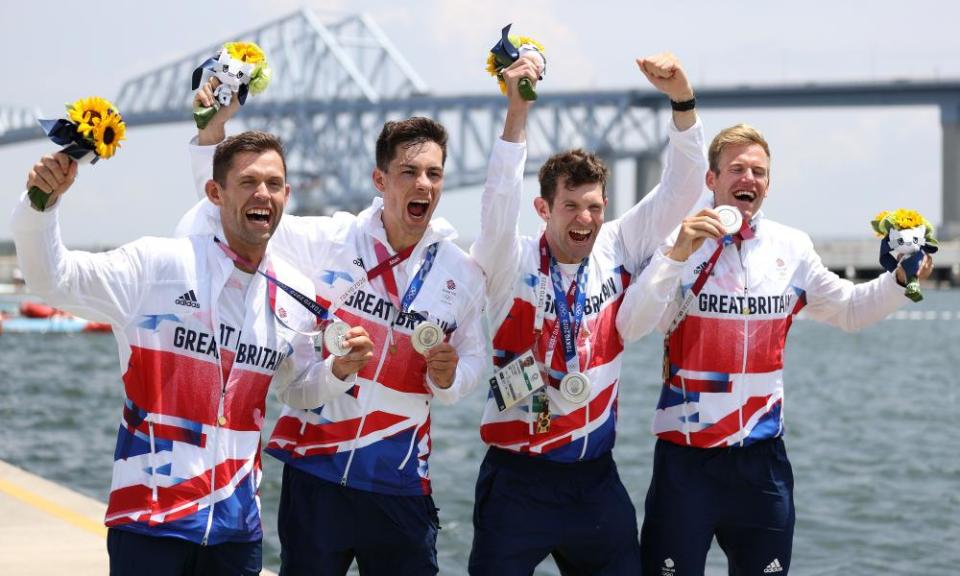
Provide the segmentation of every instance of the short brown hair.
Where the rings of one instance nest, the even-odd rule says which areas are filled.
[[[386,172],[389,164],[396,156],[398,146],[409,147],[431,141],[437,144],[441,148],[442,154],[442,164],[446,164],[448,131],[439,123],[426,117],[412,117],[401,121],[388,121],[384,125],[376,143],[376,165],[381,171]]]
[[[271,150],[276,152],[280,157],[283,164],[284,178],[286,174],[285,154],[282,143],[277,137],[269,133],[258,131],[247,131],[227,138],[217,145],[214,155],[213,164],[213,179],[222,186],[226,185],[226,177],[231,168],[233,159],[238,154],[248,152],[263,153]]]
[[[750,145],[755,144],[761,146],[765,152],[769,161],[770,155],[768,143],[760,132],[751,126],[741,123],[722,130],[712,141],[708,150],[709,168],[716,175],[719,171],[719,158],[724,148],[729,145]]]
[[[605,184],[610,171],[599,156],[579,148],[555,154],[546,161],[539,171],[540,196],[546,200],[551,207],[554,199],[558,183],[561,177],[566,177],[565,185],[569,190],[585,184],[600,183],[603,197],[606,198]]]

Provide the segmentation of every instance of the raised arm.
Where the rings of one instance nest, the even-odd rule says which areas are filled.
[[[225,139],[227,122],[236,114],[241,106],[235,95],[229,106],[220,106],[204,129],[198,129],[197,136],[190,141],[189,151],[195,191],[199,200],[180,220],[175,229],[175,236],[179,237],[194,234],[217,234],[220,229],[219,210],[206,198],[205,185],[212,176],[212,168],[214,153],[217,145]],[[211,77],[194,95],[193,107],[212,107],[216,102],[213,92],[220,82],[217,78]]]
[[[219,209],[206,198],[205,185],[213,176],[213,162],[216,146],[225,139],[227,124],[237,112],[239,107],[235,97],[230,106],[220,108],[204,129],[199,129],[196,136],[189,144],[189,152],[195,191],[200,199],[179,221],[174,234],[179,237],[200,234],[222,234]],[[302,271],[309,274],[320,269],[313,264],[322,260],[325,253],[324,231],[329,228],[323,223],[328,217],[300,217],[285,213],[271,241],[271,247],[286,260],[294,264]],[[194,105],[208,107],[214,102],[213,91],[219,81],[213,78],[195,93]]]
[[[536,84],[543,62],[536,53],[527,53],[502,72],[507,88],[508,106],[502,136],[494,145],[490,158],[481,204],[481,225],[477,240],[472,244],[470,252],[484,272],[488,294],[491,302],[499,302],[511,292],[518,272],[520,249],[518,222],[526,154],[526,121],[531,103],[521,97],[517,86],[520,78],[528,78]]]
[[[627,255],[626,267],[633,272],[639,263],[650,257],[658,246],[693,208],[703,193],[707,164],[704,146],[703,129],[694,109],[673,111],[672,120],[668,127],[668,143],[660,183],[637,204],[610,225],[617,226]],[[672,54],[665,53],[636,60],[640,69],[651,84],[681,108],[692,106],[693,90],[680,63]]]
[[[104,253],[97,254],[67,250],[61,239],[58,217],[61,196],[70,188],[76,175],[77,164],[63,153],[44,156],[28,174],[27,189],[36,186],[49,195],[46,211],[40,212],[32,206],[25,192],[14,210],[11,227],[17,250],[19,265],[30,290],[51,304],[91,319],[107,321],[115,325],[123,325],[139,299],[143,266],[143,259],[137,243]]]

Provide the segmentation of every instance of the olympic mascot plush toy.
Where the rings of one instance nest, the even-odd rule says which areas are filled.
[[[886,270],[892,272],[900,265],[906,274],[907,280],[905,295],[916,303],[923,299],[919,284],[918,273],[925,254],[935,253],[938,249],[938,243],[934,235],[934,228],[924,217],[914,210],[898,209],[892,212],[882,211],[870,224],[881,239],[880,256],[880,264]]]
[[[263,91],[270,82],[272,72],[268,66],[263,52],[257,44],[250,42],[230,42],[225,44],[214,57],[207,60],[194,70],[192,77],[192,90],[197,90],[204,79],[205,70],[218,79],[220,83],[213,92],[218,104],[212,107],[201,107],[194,110],[194,118],[199,129],[204,129],[221,105],[228,106],[235,93],[241,106],[245,103],[248,93],[257,94]]]

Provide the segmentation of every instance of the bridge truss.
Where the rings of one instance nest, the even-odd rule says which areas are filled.
[[[246,126],[279,134],[287,146],[289,178],[296,190],[296,213],[321,214],[341,209],[356,211],[367,205],[374,191],[369,176],[374,165],[374,142],[385,120],[425,115],[444,123],[450,134],[446,174],[447,190],[483,182],[487,156],[503,124],[504,100],[494,89],[490,95],[435,96],[370,16],[350,15],[324,23],[311,11],[304,9],[229,39],[255,41],[263,48],[275,73],[270,88],[248,101],[238,117]],[[528,125],[528,170],[535,170],[552,152],[577,146],[595,151],[608,160],[634,159],[637,190],[647,190],[659,174],[658,156],[666,140],[666,101],[659,93],[628,91],[546,93],[532,110]],[[943,129],[943,205],[944,233],[960,235],[960,81],[752,87],[698,91],[698,105],[704,108],[820,106],[938,105]],[[190,79],[193,68],[217,51],[220,42],[125,82],[115,101],[130,126],[190,121]],[[0,107],[0,146],[43,137],[32,110]]]

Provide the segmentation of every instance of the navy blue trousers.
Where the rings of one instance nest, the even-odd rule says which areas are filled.
[[[258,540],[253,542],[231,542],[208,546],[177,538],[148,536],[111,527],[108,531],[107,543],[111,576],[252,576],[260,574],[262,563],[262,542]]]
[[[714,535],[727,557],[730,575],[786,576],[790,565],[795,517],[793,497],[793,474],[782,439],[776,438],[741,447],[700,449],[658,440],[655,449],[653,474],[647,496],[641,539],[644,574],[678,576],[703,574],[706,557]]]
[[[531,575],[538,564],[551,554],[563,575],[637,575],[640,569],[640,557],[635,509],[619,477],[615,463],[609,453],[595,460],[569,464],[552,462],[491,447],[481,466],[477,483],[474,512],[474,538],[469,565],[470,575]]]
[[[344,576],[355,558],[361,575],[366,576],[434,575],[438,573],[436,542],[439,525],[436,507],[431,496],[403,496],[387,495],[348,488],[316,477],[285,464],[278,518],[278,531],[281,544],[281,576]]]

